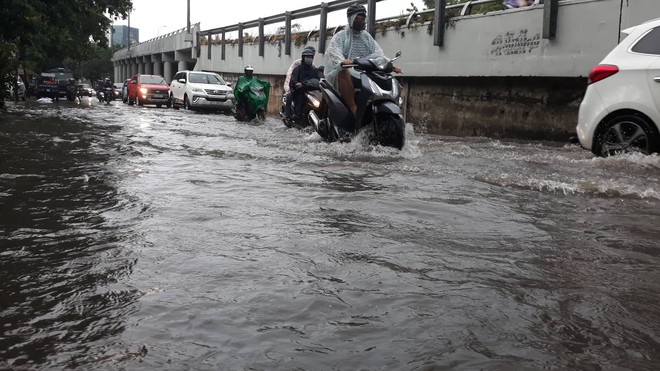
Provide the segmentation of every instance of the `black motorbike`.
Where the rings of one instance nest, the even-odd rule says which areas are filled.
[[[98,90],[97,94],[97,98],[101,104],[102,103],[105,102],[106,104],[110,104],[110,102],[114,100],[114,92],[112,87],[105,87]]]
[[[282,118],[284,125],[289,128],[294,127],[300,129],[313,125],[310,119],[309,113],[312,111],[316,111],[317,115],[320,114],[319,109],[321,105],[322,95],[319,87],[320,81],[317,79],[311,79],[303,83],[303,86],[297,89],[303,89],[305,98],[303,99],[304,107],[302,107],[300,116],[294,115],[290,118],[286,118],[285,114],[286,96],[284,97],[280,111],[280,115]],[[292,112],[298,111],[295,105],[295,101],[292,101],[291,108]]]
[[[319,135],[327,141],[332,142],[336,141],[347,142],[363,130],[370,129],[370,139],[372,143],[394,147],[400,150],[405,144],[405,125],[401,116],[400,84],[392,75],[394,61],[402,54],[399,50],[393,60],[382,56],[369,56],[355,59],[352,64],[342,66],[346,68],[354,67],[350,72],[356,90],[355,97],[357,111],[354,117],[344,100],[338,93],[325,79],[319,84],[323,99],[321,115],[310,110],[309,117]]]

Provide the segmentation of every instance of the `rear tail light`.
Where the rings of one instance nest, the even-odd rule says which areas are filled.
[[[588,85],[599,81],[611,76],[615,74],[620,71],[616,65],[598,65],[593,67],[589,74],[588,81]]]

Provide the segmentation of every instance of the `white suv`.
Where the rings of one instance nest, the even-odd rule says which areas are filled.
[[[606,156],[628,152],[639,152],[647,154],[660,151],[660,18],[622,31],[627,36],[596,66],[590,71],[589,84],[579,110],[577,130],[578,138],[582,146],[597,155]]]
[[[177,72],[170,85],[172,106],[177,109],[181,106],[187,109],[207,109],[224,110],[228,112],[233,108],[234,102],[234,97],[232,88],[217,73],[185,70]]]

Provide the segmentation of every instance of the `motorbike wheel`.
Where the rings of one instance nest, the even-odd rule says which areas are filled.
[[[377,114],[375,122],[376,123],[375,132],[376,137],[375,140],[380,145],[393,147],[399,149],[399,150],[403,148],[405,141],[405,125],[399,115],[387,114]]]

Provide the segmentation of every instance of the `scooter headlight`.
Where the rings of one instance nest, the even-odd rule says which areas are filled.
[[[308,94],[308,98],[314,107],[315,108],[319,108],[320,104],[321,103],[319,99],[318,99],[314,96],[310,94]]]

